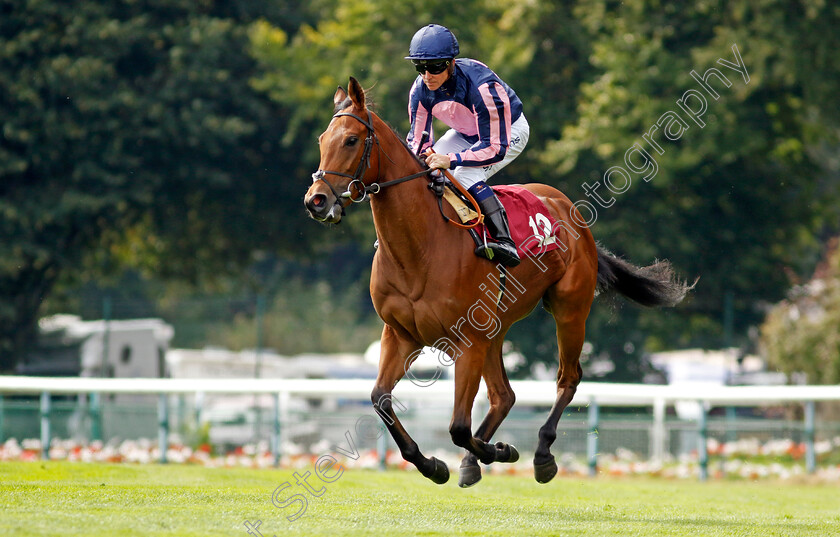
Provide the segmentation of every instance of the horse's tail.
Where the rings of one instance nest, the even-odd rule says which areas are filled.
[[[638,267],[617,257],[598,244],[598,264],[597,289],[599,293],[607,293],[616,292],[644,306],[674,306],[683,300],[686,295],[695,285],[696,281],[690,285],[678,279],[668,261],[657,261],[652,265],[645,267]]]

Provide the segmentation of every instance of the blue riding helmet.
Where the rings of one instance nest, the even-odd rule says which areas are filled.
[[[409,55],[404,59],[415,60],[440,60],[453,58],[459,54],[459,46],[457,40],[450,30],[443,26],[435,24],[429,24],[416,32],[411,41],[409,51]]]

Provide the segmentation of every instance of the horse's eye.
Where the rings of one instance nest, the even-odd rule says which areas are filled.
[[[358,141],[358,137],[354,136],[352,136],[348,138],[345,144],[347,146],[354,146]]]

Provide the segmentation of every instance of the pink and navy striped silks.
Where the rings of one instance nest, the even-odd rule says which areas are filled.
[[[423,130],[431,134],[423,149],[435,143],[431,119],[436,118],[463,135],[473,145],[463,152],[449,154],[452,168],[459,166],[487,166],[503,160],[508,146],[511,124],[519,118],[522,112],[522,105],[515,92],[484,64],[473,59],[456,59],[453,76],[437,90],[431,92],[422,81],[422,76],[418,76],[411,89],[408,108],[411,125],[406,141],[414,152],[418,152]]]

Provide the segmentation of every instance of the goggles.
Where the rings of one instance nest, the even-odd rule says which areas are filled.
[[[427,71],[433,75],[438,75],[447,69],[451,62],[451,60],[428,61],[424,60],[413,60],[413,63],[418,73],[423,74]]]

